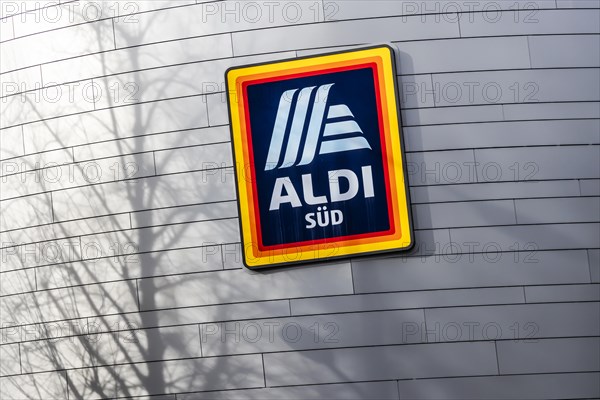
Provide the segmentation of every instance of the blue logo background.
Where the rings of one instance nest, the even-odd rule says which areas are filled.
[[[253,150],[254,154],[257,193],[263,245],[268,246],[386,231],[390,228],[383,167],[381,141],[375,92],[373,69],[367,67],[358,69],[249,85],[247,90]],[[317,154],[310,165],[264,170],[281,94],[287,90],[332,84],[325,112],[326,118],[329,106],[339,104],[348,105],[372,150],[364,149],[321,155]],[[330,202],[328,170],[351,169],[359,178],[360,186],[358,194],[352,199],[346,201],[309,206],[305,204],[301,175],[312,174],[314,196],[326,195]],[[294,208],[288,203],[283,203],[278,211],[269,211],[275,180],[279,177],[290,177],[303,206]],[[316,213],[318,207],[324,205],[329,210],[341,210],[345,220],[339,225],[307,229],[305,215],[312,212]],[[361,166],[372,166],[375,197],[365,198],[361,171]],[[311,98],[303,133],[303,137],[297,161],[302,153],[306,136],[306,132],[316,94],[316,89]],[[286,148],[294,108],[292,105],[283,147]],[[348,189],[346,180],[340,179],[342,193]],[[325,119],[319,135],[321,139],[325,123]],[[293,98],[295,104],[298,93]]]

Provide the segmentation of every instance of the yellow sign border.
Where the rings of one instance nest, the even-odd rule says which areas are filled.
[[[383,45],[373,47],[259,64],[233,67],[226,71],[226,82],[232,144],[235,163],[235,176],[243,251],[244,264],[251,269],[266,267],[319,261],[352,256],[392,251],[409,250],[414,243],[410,205],[399,113],[399,105],[396,86],[394,53],[391,47]],[[248,167],[252,168],[248,148],[245,143],[245,111],[241,100],[243,95],[242,83],[267,77],[291,75],[300,71],[319,71],[338,65],[362,64],[367,60],[377,65],[386,143],[388,156],[389,182],[392,194],[392,208],[396,229],[392,234],[377,236],[371,240],[351,239],[337,242],[334,238],[324,243],[299,246],[274,250],[259,250],[256,228],[252,222],[254,217],[253,186],[248,180]]]

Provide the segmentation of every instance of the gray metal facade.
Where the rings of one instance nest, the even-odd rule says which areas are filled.
[[[162,399],[407,399],[600,398],[600,2],[596,0],[484,1],[352,1],[304,0],[279,2],[194,1],[102,2],[2,2],[0,79],[2,84],[1,153],[1,399],[84,399],[127,397]],[[288,58],[380,43],[395,46],[416,241],[412,252],[252,273],[242,267],[223,72],[230,66]]]

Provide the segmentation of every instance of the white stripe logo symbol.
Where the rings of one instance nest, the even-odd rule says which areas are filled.
[[[336,120],[332,122],[326,122],[323,131],[321,141],[319,137],[322,129],[329,91],[334,84],[320,85],[315,92],[315,86],[302,88],[297,95],[298,89],[287,90],[281,95],[266,162],[265,171],[290,167],[307,165],[313,162],[320,141],[319,155],[363,149],[371,149],[361,130],[349,108],[343,104],[329,106],[326,121]],[[295,101],[295,106],[289,131],[285,151],[281,160],[283,146],[289,121],[291,108]],[[304,133],[308,111],[311,106],[310,98],[315,93],[308,123],[308,127]],[[298,162],[298,159],[302,143],[304,147]],[[340,139],[339,135],[346,135]]]

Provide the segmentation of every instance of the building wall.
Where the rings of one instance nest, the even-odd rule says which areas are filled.
[[[0,39],[2,95],[1,146],[1,399],[60,399],[153,396],[172,400],[215,398],[354,398],[358,399],[599,398],[600,197],[600,2],[595,0],[487,1],[303,1],[281,3],[167,1],[106,3],[3,2]],[[253,273],[242,267],[228,123],[224,91],[224,72],[229,66],[280,59],[379,43],[390,43],[397,49],[400,96],[417,246],[410,252]]]

